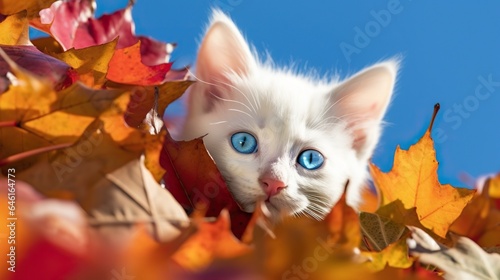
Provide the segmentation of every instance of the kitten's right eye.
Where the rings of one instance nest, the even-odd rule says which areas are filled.
[[[257,141],[254,136],[246,132],[237,132],[231,136],[231,143],[233,147],[237,152],[245,154],[251,154],[256,152],[257,150]]]

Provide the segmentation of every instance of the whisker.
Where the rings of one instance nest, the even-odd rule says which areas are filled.
[[[254,113],[257,113],[256,109],[253,105],[249,98],[248,98],[246,94],[236,87],[228,83],[221,81],[219,81],[220,83],[229,87],[237,91],[243,95],[248,102],[252,108]],[[254,100],[255,103],[255,95],[252,95],[252,97]]]
[[[244,112],[244,111],[232,108],[227,110],[232,111],[233,111],[237,112],[242,113],[250,117],[251,118],[253,118],[253,116],[252,116],[246,112]]]
[[[249,98],[248,98],[246,94],[236,87],[232,85],[222,81],[218,80],[217,82],[227,86],[237,91],[243,95],[243,96],[248,102],[252,108],[254,113],[257,113]],[[213,83],[208,82],[201,79],[197,77],[194,73],[189,70],[188,69],[188,73],[198,81],[204,84],[213,86],[217,87],[221,87],[220,85]],[[253,95],[254,99],[256,98]]]
[[[234,100],[228,99],[223,98],[214,94],[211,91],[210,93],[211,95],[220,100],[227,102],[231,102],[244,106],[250,113],[252,110],[252,109],[242,102]]]
[[[209,125],[216,125],[220,124],[227,123],[227,121],[221,121],[217,122],[209,123]]]

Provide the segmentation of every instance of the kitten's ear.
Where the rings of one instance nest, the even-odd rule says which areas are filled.
[[[219,85],[230,82],[226,74],[236,74],[242,76],[246,76],[255,63],[252,54],[248,45],[244,38],[230,18],[222,12],[214,9],[210,26],[204,36],[198,54],[196,66],[196,74],[198,78],[205,82],[212,83]]]
[[[333,107],[337,117],[345,121],[354,138],[353,147],[361,159],[367,159],[371,156],[379,138],[381,129],[382,119],[390,102],[396,80],[399,64],[399,60],[392,60],[386,62],[380,63],[370,67],[362,71],[340,84],[334,91]]]

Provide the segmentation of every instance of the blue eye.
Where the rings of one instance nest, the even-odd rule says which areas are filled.
[[[305,150],[298,155],[297,161],[301,166],[308,170],[313,170],[317,169],[322,166],[323,162],[324,162],[324,158],[321,153],[315,150]]]
[[[244,132],[240,132],[233,134],[231,137],[231,143],[233,147],[236,151],[240,153],[247,154],[255,153],[257,150],[257,141],[254,136],[248,133]]]

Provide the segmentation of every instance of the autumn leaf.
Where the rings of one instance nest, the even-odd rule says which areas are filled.
[[[412,265],[413,261],[408,254],[408,249],[405,236],[402,237],[402,238],[386,247],[380,252],[362,252],[363,255],[369,257],[370,261],[365,264],[373,271],[381,271],[387,266],[399,268],[407,268]],[[409,232],[405,235],[408,236]]]
[[[373,251],[380,251],[397,241],[407,232],[406,226],[391,219],[383,216],[372,213],[360,212],[360,222],[361,228],[365,242],[368,248]]]
[[[125,122],[132,127],[139,127],[143,122],[147,114],[153,109],[154,109],[158,116],[163,116],[168,105],[180,97],[193,82],[188,80],[182,81],[179,80],[175,81],[168,81],[157,87],[134,87],[131,97],[131,100],[127,108],[125,115]]]
[[[43,11],[40,20],[31,22],[36,27],[50,34],[62,45],[65,50],[72,48],[78,49],[107,43],[119,37],[117,45],[118,49],[126,48],[136,44],[140,41],[140,51],[142,58],[142,62],[147,65],[156,65],[167,63],[176,44],[164,43],[160,42],[145,36],[136,36],[133,31],[134,25],[131,11],[133,7],[130,5],[123,9],[110,14],[106,14],[97,19],[94,18],[94,11],[95,1],[91,0],[71,0],[60,3],[54,3],[50,8]]]
[[[42,53],[32,46],[1,46],[1,50],[9,57],[11,61],[18,66],[15,67],[24,69],[37,76],[36,78],[43,77],[44,80],[51,82],[51,86],[58,90],[68,87],[76,81],[77,75],[67,64]],[[19,76],[19,71],[15,70],[7,59],[3,58],[0,62],[0,77],[5,77],[10,70],[17,71]],[[6,80],[11,84],[10,80]]]
[[[466,189],[456,188],[448,184],[441,185],[437,176],[437,171],[438,165],[434,148],[434,143],[430,135],[432,123],[422,138],[415,144],[410,147],[407,151],[397,148],[394,158],[394,162],[392,170],[388,173],[383,172],[373,164],[370,164],[370,170],[375,183],[382,193],[382,205],[387,205],[397,200],[400,200],[404,209],[409,209],[415,207],[420,223],[425,227],[435,232],[438,236],[445,237],[451,224],[456,220],[466,205],[473,197],[473,191]]]
[[[164,63],[153,66],[144,65],[141,61],[140,42],[128,47],[116,50],[109,64],[109,68],[107,73],[106,78],[112,81],[119,83],[137,85],[160,85],[165,79],[166,73],[170,70],[171,64],[167,63]]]
[[[219,216],[220,212],[225,208],[229,211],[231,219],[231,227],[233,232],[237,237],[241,237],[252,214],[243,212],[233,198],[229,191],[225,182],[217,168],[213,160],[208,153],[201,138],[195,139],[191,141],[176,141],[171,138],[170,134],[167,134],[160,157],[160,162],[162,166],[166,171],[164,179],[167,188],[181,205],[190,212],[196,207],[206,208],[206,216],[211,217]]]
[[[500,173],[498,174],[492,178],[491,179],[489,187],[489,193],[490,197],[497,199],[500,199]]]
[[[340,199],[325,218],[324,222],[327,226],[329,234],[328,242],[338,248],[341,247],[347,251],[351,251],[355,248],[358,248],[361,243],[361,229],[358,215],[346,202],[346,195],[345,192]]]
[[[247,254],[251,252],[251,247],[241,242],[235,237],[231,231],[229,212],[225,210],[222,210],[216,222],[210,223],[198,221],[198,231],[182,245],[180,249],[172,256],[172,260],[182,266],[183,268],[195,271],[205,268],[216,258],[235,258],[239,256]]]
[[[11,86],[8,91],[0,95],[0,109],[2,113],[0,117],[0,138],[3,145],[0,151],[0,159],[4,159],[4,164],[8,162],[12,162],[16,159],[5,160],[9,157],[28,151],[37,151],[41,152],[55,148],[66,147],[76,142],[80,136],[95,119],[102,112],[112,103],[114,99],[121,95],[124,91],[117,90],[102,92],[91,90],[77,83],[62,91],[55,92],[48,81],[38,77],[20,68],[6,56],[3,57],[9,64],[15,77],[21,82]],[[21,165],[27,166],[36,160],[32,157],[29,161]]]
[[[462,213],[455,222],[451,225],[450,230],[451,231],[466,237],[470,238],[483,247],[500,246],[500,239],[497,237],[500,236],[500,210],[495,208],[495,190],[491,190],[495,188],[495,178],[489,178],[484,184],[484,186],[478,186],[480,188],[472,200],[465,208]]]
[[[61,53],[49,52],[50,55],[66,63],[76,70],[79,76],[79,80],[85,83],[87,86],[100,88],[106,82],[105,77],[108,70],[109,64],[113,56],[117,42],[117,39],[108,43],[96,46],[92,46],[80,49],[70,49]]]
[[[8,16],[0,15],[0,45],[30,45],[29,36],[28,31],[29,33],[29,26],[27,16],[27,11],[23,10],[18,13]]]

